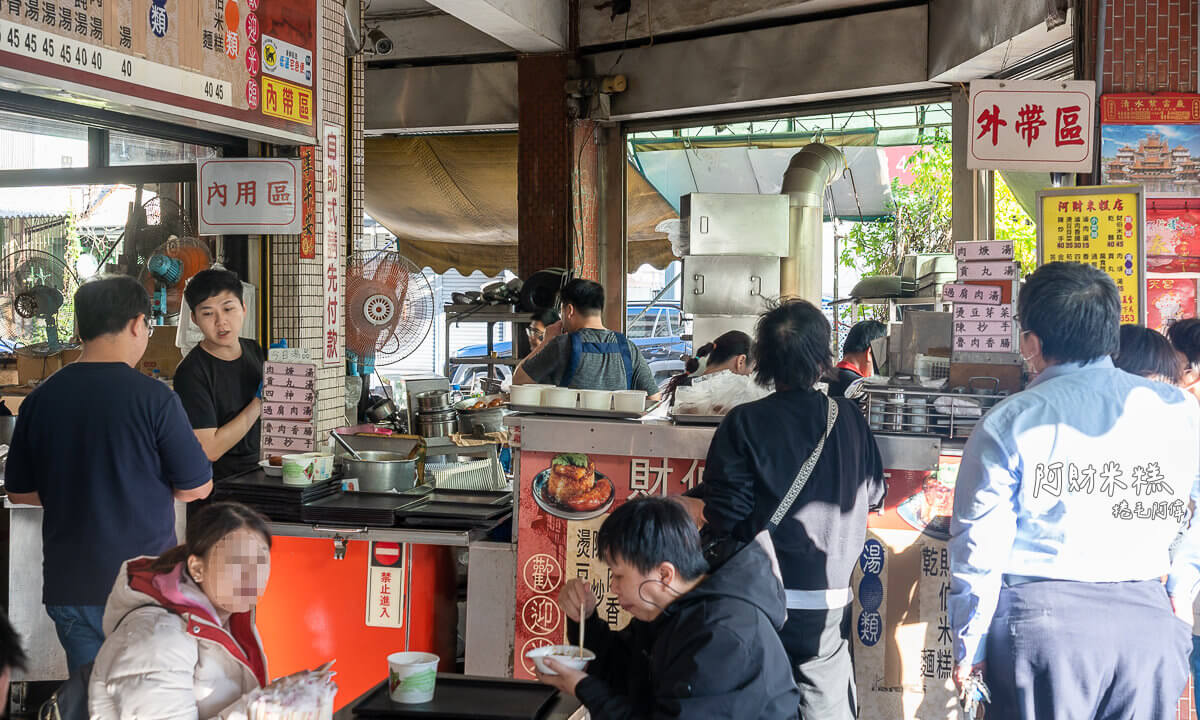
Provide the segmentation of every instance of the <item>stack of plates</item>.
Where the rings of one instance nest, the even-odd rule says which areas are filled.
[[[305,503],[341,494],[341,480],[332,478],[305,486],[287,485],[278,477],[269,477],[259,468],[246,473],[219,481],[215,485],[212,499],[220,501],[234,501],[246,504],[275,522],[302,522],[301,509]]]

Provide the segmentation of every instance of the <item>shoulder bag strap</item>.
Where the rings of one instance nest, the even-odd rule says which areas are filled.
[[[766,530],[773,534],[790,510],[796,499],[807,483],[822,453],[824,445],[836,422],[838,413],[836,400],[832,398],[827,398],[828,405],[827,422],[825,430],[812,453],[803,464],[792,484],[768,522]]]

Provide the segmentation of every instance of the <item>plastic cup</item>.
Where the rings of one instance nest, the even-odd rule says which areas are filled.
[[[284,455],[283,460],[283,468],[282,477],[284,484],[293,485],[311,485],[317,474],[317,460],[312,454],[296,454],[294,455]]]
[[[612,391],[600,390],[581,390],[579,393],[579,404],[581,408],[595,410],[608,411],[612,408],[613,395]]]
[[[613,399],[615,410],[623,412],[635,412],[639,413],[644,412],[647,395],[647,391],[633,390],[624,390],[613,393]]]
[[[420,652],[401,652],[388,655],[389,679],[389,697],[395,702],[405,704],[416,704],[429,702],[434,698],[437,668],[440,658],[435,654]]]

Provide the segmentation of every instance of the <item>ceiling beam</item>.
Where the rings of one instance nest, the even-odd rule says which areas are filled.
[[[517,51],[529,53],[557,52],[565,49],[567,42],[567,10],[565,0],[429,0],[430,4],[502,42]]]

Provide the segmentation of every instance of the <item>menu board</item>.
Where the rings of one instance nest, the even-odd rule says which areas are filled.
[[[300,454],[316,451],[314,416],[315,396],[316,364],[312,362],[283,362],[270,360],[264,364],[264,376],[262,392],[261,448],[264,459],[274,455]]]
[[[1121,323],[1145,323],[1145,307],[1144,197],[1141,185],[1080,186],[1079,187],[1039,191],[1037,205],[1037,244],[1039,265],[1057,261],[1078,262],[1095,266],[1110,275],[1116,283],[1121,295]]]
[[[98,98],[125,112],[141,111],[244,136],[312,143],[315,139],[317,40],[317,0],[5,0],[0,3],[0,75],[33,93],[52,88],[79,103],[94,103]]]

